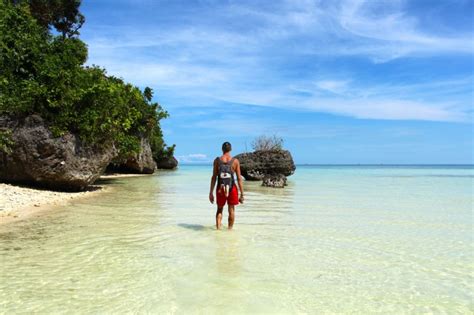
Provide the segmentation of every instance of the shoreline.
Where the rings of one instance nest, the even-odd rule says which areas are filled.
[[[105,184],[99,182],[99,184],[91,185],[89,190],[78,192],[64,192],[7,183],[0,183],[0,225],[20,221],[56,207],[67,205],[69,201],[96,195],[106,191],[110,191],[111,187]],[[123,174],[115,173],[100,176],[99,181],[102,179],[108,179],[123,178],[141,176],[148,176],[151,174]]]
[[[67,205],[70,200],[92,196],[110,189],[111,188],[103,185],[92,185],[90,190],[78,192],[62,192],[14,185],[4,183],[0,183],[0,225],[20,221],[56,207],[56,206]]]
[[[98,180],[102,179],[115,178],[119,178],[136,177],[149,176],[155,174],[142,174],[124,173],[113,173],[109,174],[105,174],[100,176]]]

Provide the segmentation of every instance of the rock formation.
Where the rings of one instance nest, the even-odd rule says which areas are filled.
[[[174,157],[172,156],[168,158],[163,158],[159,160],[156,161],[158,170],[159,169],[175,169],[178,165],[178,160]]]
[[[11,153],[0,152],[0,181],[34,184],[56,190],[76,191],[83,190],[97,179],[117,153],[113,144],[108,145],[92,146],[82,142],[77,135],[69,133],[59,137],[54,137],[42,118],[36,114],[20,119],[12,119],[7,116],[0,116],[0,130],[8,129],[12,131],[13,148]]]
[[[286,183],[287,179],[285,175],[279,174],[268,174],[263,177],[262,184],[262,186],[269,187],[279,188],[283,188],[287,185]]]
[[[293,174],[296,168],[290,152],[286,150],[260,150],[250,153],[245,153],[234,156],[240,161],[242,176],[247,180],[262,180],[266,178],[263,184],[264,186],[275,187],[283,187],[286,182],[286,176],[289,176]]]
[[[121,161],[117,160],[112,161],[107,167],[106,172],[130,173],[141,174],[153,174],[156,168],[156,164],[153,158],[152,151],[149,142],[146,138],[141,138],[141,148],[140,153],[134,156],[129,157]]]
[[[281,174],[285,176],[289,176],[293,174],[296,168],[290,152],[286,150],[262,150],[249,153],[245,153],[235,156],[240,162],[242,174],[246,180],[262,180],[265,175],[270,174]]]

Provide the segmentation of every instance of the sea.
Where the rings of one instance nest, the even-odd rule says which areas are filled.
[[[175,171],[159,171],[150,176],[106,179],[99,183],[108,187],[105,191],[90,197],[71,200],[67,205],[53,207],[37,216],[0,226],[0,314],[301,314],[472,314],[474,310],[474,250],[473,243],[474,167],[470,165],[357,166],[351,165],[300,165],[288,180],[288,186],[282,189],[261,187],[261,183],[244,181],[245,203],[236,207],[234,230],[227,230],[227,210],[224,210],[223,230],[215,230],[215,206],[208,201],[211,166],[182,165]]]

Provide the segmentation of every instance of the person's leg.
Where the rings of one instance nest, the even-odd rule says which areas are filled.
[[[224,207],[219,208],[218,206],[216,214],[216,229],[219,230],[222,225],[223,208]]]
[[[226,203],[226,198],[222,191],[218,189],[216,189],[216,201],[217,205],[216,220],[216,229],[218,230],[220,229],[222,225],[223,209]]]
[[[237,187],[235,184],[232,188],[227,201],[228,201],[228,209],[229,213],[228,222],[228,228],[232,230],[233,226],[235,219],[235,206],[239,204]]]
[[[232,229],[233,227],[235,216],[235,206],[233,205],[228,205],[228,210],[229,214],[228,219],[228,229]]]

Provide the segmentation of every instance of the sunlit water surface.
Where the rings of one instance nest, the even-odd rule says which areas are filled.
[[[235,230],[216,231],[214,227],[214,207],[208,202],[209,166],[183,166],[177,171],[162,171],[152,176],[109,180],[103,183],[113,188],[94,197],[74,201],[68,206],[56,208],[40,216],[0,227],[0,313],[175,313],[230,314],[261,313],[473,313],[474,268],[473,247],[473,168],[467,167],[299,167],[285,189],[262,188],[259,183],[245,183],[247,202],[237,208]]]

